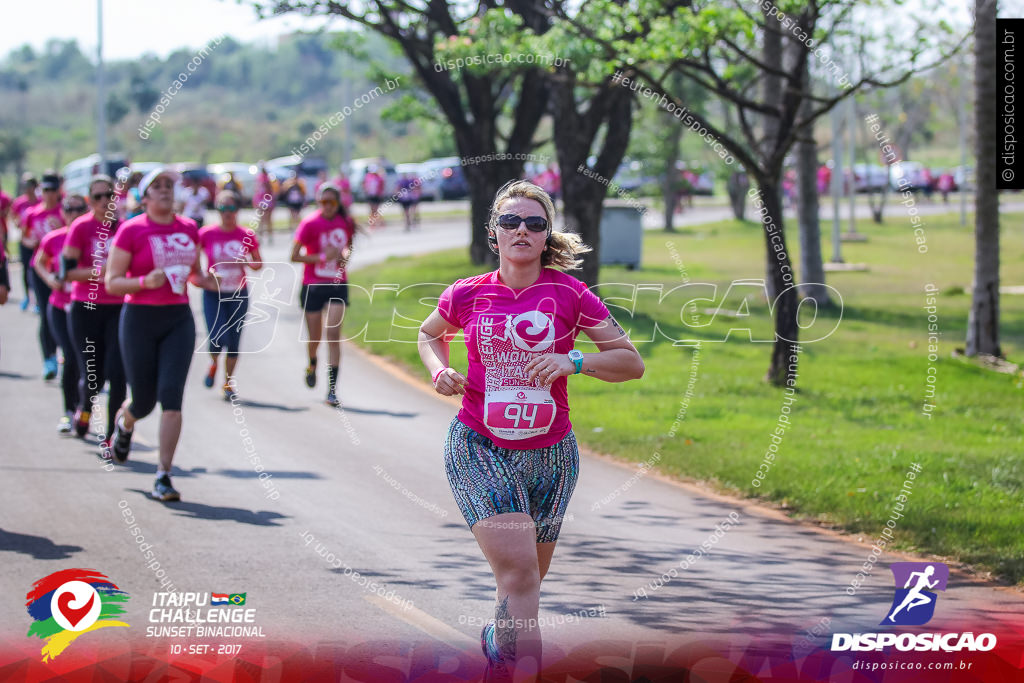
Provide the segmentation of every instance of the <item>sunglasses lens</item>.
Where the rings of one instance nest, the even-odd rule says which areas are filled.
[[[92,195],[92,199],[98,201],[104,199],[109,199],[114,196],[112,192],[108,192],[106,193],[97,193]]]
[[[544,232],[547,228],[547,221],[544,217],[536,216],[532,216],[524,218],[514,214],[506,214],[500,216],[498,220],[499,227],[508,230],[513,230],[518,228],[520,224],[525,223],[528,230],[535,232]]]
[[[229,205],[224,206],[217,206],[217,210],[221,212],[234,212],[238,210],[238,207]]]

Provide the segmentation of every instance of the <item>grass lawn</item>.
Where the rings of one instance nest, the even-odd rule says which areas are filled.
[[[797,395],[784,436],[759,488],[751,483],[768,450],[783,402],[783,391],[764,384],[771,344],[750,342],[745,332],[726,335],[730,328],[749,328],[756,339],[770,336],[771,324],[762,288],[729,284],[738,280],[763,279],[764,247],[759,225],[727,221],[672,233],[646,232],[642,269],[602,268],[602,293],[625,328],[629,329],[648,366],[644,379],[619,386],[576,377],[571,382],[574,429],[580,441],[590,448],[636,462],[650,462],[669,475],[706,482],[720,491],[771,501],[793,515],[875,538],[886,524],[912,462],[921,465],[890,547],[945,557],[991,571],[1010,582],[1024,584],[1024,375],[997,374],[950,356],[955,347],[963,347],[973,265],[973,222],[963,228],[956,216],[924,218],[928,253],[919,253],[907,215],[894,209],[883,226],[861,220],[858,227],[870,240],[842,245],[844,260],[868,264],[870,271],[829,273],[826,281],[842,295],[843,308],[802,317],[803,338],[828,337],[802,346]],[[415,351],[415,331],[442,286],[421,285],[373,306],[353,305],[346,334],[367,326],[361,345],[427,378]],[[354,272],[352,282],[367,287],[383,284],[448,283],[481,271],[470,264],[464,249],[421,257],[395,259]],[[1002,215],[1002,284],[1024,285],[1024,242],[1020,238],[1021,215]],[[1024,356],[1024,296],[1001,296],[1001,341],[1007,358],[1018,361]],[[929,364],[925,286],[935,285],[938,344],[933,418],[922,415]],[[664,285],[666,291],[688,281],[690,286],[660,303],[649,291],[639,295],[633,312],[632,284]],[[452,365],[465,368],[465,346],[453,343]],[[692,347],[673,345],[672,339],[702,340],[697,358]],[[712,315],[721,304],[721,311],[750,311],[747,318]],[[699,295],[708,299],[680,314],[681,305]],[[393,309],[396,313],[390,342],[365,340],[387,338]],[[790,245],[798,243],[794,223],[788,232]],[[653,332],[656,323],[670,338]],[[822,252],[832,254],[827,238]]]

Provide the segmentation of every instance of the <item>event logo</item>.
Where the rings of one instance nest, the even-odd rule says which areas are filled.
[[[543,352],[552,345],[555,334],[554,324],[550,318],[542,312],[534,310],[526,312],[514,317],[507,316],[505,336],[511,340],[518,349],[533,352]]]
[[[895,580],[895,594],[888,613],[880,625],[924,625],[933,617],[937,599],[936,591],[944,591],[948,580],[949,571],[947,565],[941,563],[899,562],[889,565]]]
[[[897,562],[890,565],[895,581],[895,593],[890,607],[881,625],[919,626],[925,624],[933,617],[937,596],[934,590],[945,591],[950,571],[945,564],[924,562]],[[990,651],[997,645],[997,637],[991,633],[983,633],[976,635],[972,632],[931,633],[878,632],[874,633],[833,633],[830,651],[883,651],[890,646],[899,651],[937,652]]]
[[[111,618],[124,612],[124,604],[130,596],[122,591],[103,574],[95,570],[75,568],[56,572],[35,582],[32,589],[27,595],[26,608],[33,621],[26,636],[35,636],[46,641],[41,651],[44,662],[54,659],[81,635],[101,628],[117,626],[128,627],[126,623]]]

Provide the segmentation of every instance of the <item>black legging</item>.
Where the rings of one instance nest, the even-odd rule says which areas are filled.
[[[69,327],[81,371],[78,386],[80,407],[94,413],[100,391],[107,380],[110,384],[107,409],[107,428],[102,438],[112,434],[116,414],[126,396],[126,382],[118,335],[119,320],[122,304],[96,304],[73,301],[69,316]]]
[[[22,266],[22,275],[25,291],[25,299],[29,299],[32,288],[30,276],[32,269],[31,261],[33,254],[33,249],[19,243],[19,255]]]
[[[51,357],[56,353],[57,343],[52,332],[46,311],[51,290],[44,280],[30,266],[29,281],[34,292],[37,304],[40,308],[39,337],[40,346],[43,354],[44,360]]]
[[[63,353],[64,361],[61,379],[64,401],[64,409],[66,413],[73,413],[78,406],[79,394],[78,395],[79,368],[76,351],[69,332],[67,313],[62,309],[47,302],[45,314],[48,320],[49,327]]]
[[[188,372],[195,345],[195,324],[189,304],[157,305],[123,304],[119,328],[119,341],[128,382],[131,388],[132,398],[129,410],[134,418],[141,419],[153,411],[158,399],[164,411],[180,411]]]

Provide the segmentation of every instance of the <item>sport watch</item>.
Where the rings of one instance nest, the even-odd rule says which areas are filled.
[[[580,350],[573,349],[568,353],[568,357],[574,364],[576,369],[574,374],[579,374],[582,370],[583,354]]]

